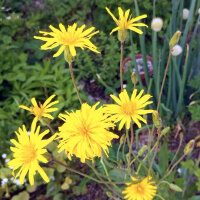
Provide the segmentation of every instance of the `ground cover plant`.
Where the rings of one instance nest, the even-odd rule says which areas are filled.
[[[199,193],[200,188],[199,149],[200,145],[199,98],[200,39],[199,34],[200,10],[200,2],[195,0],[191,1],[178,0],[166,1],[122,1],[56,1],[24,1],[18,2],[10,0],[1,2],[0,23],[1,45],[0,58],[1,68],[0,105],[1,129],[0,154],[0,198],[5,199],[125,199],[131,200],[174,199],[196,200],[200,198]],[[164,13],[160,10],[164,8],[170,12]]]

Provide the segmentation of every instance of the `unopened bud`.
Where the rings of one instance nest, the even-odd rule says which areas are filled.
[[[106,194],[108,197],[112,197],[112,196],[111,192],[107,191]]]
[[[182,16],[184,20],[188,19],[189,15],[189,10],[186,8],[184,8],[183,11],[183,15]]]
[[[177,56],[181,54],[182,52],[182,47],[179,45],[175,45],[172,49],[172,54],[173,56]]]
[[[198,14],[200,14],[200,7],[198,10]]]
[[[144,145],[138,152],[138,156],[142,156],[146,150],[147,149],[147,145]]]
[[[180,31],[176,31],[172,37],[169,43],[170,49],[172,49],[178,42],[181,35],[181,32]]]
[[[118,39],[120,42],[124,42],[127,38],[128,37],[127,30],[125,29],[121,30],[118,30]]]
[[[161,132],[161,136],[165,135],[166,134],[170,131],[170,127],[168,127],[164,128]]]
[[[179,135],[181,141],[183,139],[183,135],[182,131]]]
[[[174,184],[170,183],[169,185],[170,189],[171,189],[177,192],[182,192],[182,189],[178,186]]]
[[[152,115],[153,121],[154,126],[157,128],[161,128],[162,124],[162,121],[160,117],[158,112],[157,111],[153,111]]]
[[[70,51],[68,46],[64,51],[64,57],[67,63],[72,63],[74,61],[74,57],[72,56]]]
[[[138,80],[135,72],[132,72],[131,79],[133,84],[136,85],[138,82]]]
[[[187,155],[192,152],[193,148],[194,148],[195,140],[193,139],[191,140],[187,143],[187,144],[184,149],[184,154]]]
[[[156,31],[154,32],[159,32],[162,28],[163,24],[163,20],[161,18],[157,17],[153,19],[151,23],[151,26],[152,30]]]
[[[125,139],[125,135],[122,135],[120,139],[120,144],[122,145],[123,144]]]

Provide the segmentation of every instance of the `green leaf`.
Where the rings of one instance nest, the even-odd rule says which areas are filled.
[[[165,172],[168,167],[169,163],[169,157],[167,143],[168,142],[164,142],[164,143],[161,148],[159,153],[158,154],[158,164],[163,174]]]
[[[30,198],[30,196],[28,192],[24,191],[22,192],[17,195],[13,196],[11,200],[23,200],[21,199],[25,200],[29,200]]]

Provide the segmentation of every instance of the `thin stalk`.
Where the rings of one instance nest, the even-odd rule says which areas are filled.
[[[111,191],[115,194],[119,196],[121,196],[121,193],[119,193],[112,189],[114,188],[110,187],[109,183],[110,184],[109,182],[104,182],[100,175],[93,166],[92,166],[88,163],[86,164],[93,170],[96,175],[101,181],[101,183],[102,181],[104,185]]]
[[[121,87],[121,91],[123,91],[123,64],[122,66],[123,58],[123,54],[124,44],[125,43],[121,42],[121,50],[120,63],[120,79]]]
[[[123,143],[120,142],[119,146],[117,150],[117,163],[119,163],[119,154],[121,147]],[[122,137],[124,137],[125,140],[124,134]]]
[[[79,93],[78,87],[77,87],[74,76],[72,68],[72,63],[68,63],[69,65],[70,72],[72,80],[74,86],[79,99],[81,105],[83,103]]]
[[[101,161],[100,161],[103,167],[106,174],[108,180],[111,185],[116,189],[117,189],[118,192],[121,192],[119,188],[118,188],[116,184],[114,184],[110,178],[106,167],[103,161],[103,157],[101,157]]]
[[[167,170],[168,172],[170,168],[171,167],[173,162],[178,154],[179,151],[183,141],[183,138],[181,138],[179,144],[178,148],[169,166]]]
[[[130,34],[131,48],[131,56],[132,62],[135,68],[135,72],[138,80],[139,82],[140,87],[144,89],[146,93],[146,89],[143,85],[141,77],[139,73],[138,65],[136,60],[136,56],[134,51],[134,47],[132,35],[132,33],[130,30]]]
[[[131,133],[131,139],[130,144],[129,153],[131,156],[132,149],[134,138],[133,125],[132,121],[130,125]]]
[[[164,75],[163,81],[161,87],[160,93],[158,101],[157,110],[158,112],[159,108],[161,99],[161,97],[163,90],[164,85],[167,73],[170,61],[171,55],[171,48],[169,54],[167,64]]]
[[[143,67],[145,74],[145,78],[147,86],[149,83],[149,73],[147,63],[146,53],[145,40],[144,33],[139,35],[141,49],[143,62]],[[135,5],[136,15],[138,16],[140,15],[139,10],[139,9],[138,5],[137,0],[134,0]]]
[[[180,111],[181,105],[183,101],[183,94],[186,80],[187,74],[188,59],[189,51],[189,45],[187,44],[186,58],[185,59],[184,69],[182,81],[179,94],[178,102],[177,106],[176,115],[177,116]]]
[[[186,154],[183,154],[179,159],[171,168],[163,177],[161,180],[161,181],[167,177],[169,174],[170,176],[170,174],[177,165],[185,158]]]
[[[157,154],[159,145],[157,145],[155,150],[154,153],[153,157],[150,164],[148,172],[148,174],[149,176],[152,168],[153,162],[155,160],[156,154]],[[160,128],[158,131],[158,135],[160,135]]]
[[[138,174],[140,170],[141,167],[145,161],[153,151],[158,144],[159,146],[159,142],[161,137],[159,135],[155,144],[152,148],[147,154],[141,162],[137,170],[136,174]]]
[[[126,142],[126,138],[125,136],[124,140],[122,152],[123,159],[125,160],[125,148]]]
[[[159,84],[158,79],[158,73],[157,58],[157,32],[156,32],[152,30],[152,41],[153,57],[153,63],[154,83],[156,87],[156,99],[158,100],[159,93],[159,89],[158,84]]]
[[[101,183],[108,183],[105,181],[99,180],[92,177],[88,175],[83,173],[71,168],[65,164],[59,161],[54,158],[52,158],[52,160],[53,162],[58,164],[64,167],[68,170],[75,173],[88,178],[96,182]]]

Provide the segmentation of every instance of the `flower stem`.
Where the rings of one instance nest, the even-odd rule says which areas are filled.
[[[165,70],[164,77],[162,83],[160,92],[158,101],[157,110],[158,112],[159,108],[161,99],[161,97],[163,90],[166,77],[169,65],[171,57],[172,50],[170,49],[168,58],[167,65]]]
[[[170,176],[170,174],[177,165],[185,158],[186,154],[183,154],[179,159],[171,168],[161,180],[162,180],[168,176],[169,174]]]
[[[81,105],[83,103],[81,98],[79,92],[77,85],[76,85],[74,76],[72,68],[72,63],[68,62],[71,76],[72,80],[74,86],[79,99]]]
[[[88,178],[96,182],[101,183],[108,183],[106,182],[105,181],[96,179],[88,175],[83,173],[71,168],[67,165],[57,160],[53,157],[52,160],[53,162],[58,164],[64,167],[68,170],[75,173]]]
[[[123,91],[123,66],[122,64],[123,60],[123,56],[124,44],[125,43],[121,42],[121,50],[120,63],[120,79],[121,87],[121,91]]]

